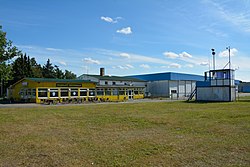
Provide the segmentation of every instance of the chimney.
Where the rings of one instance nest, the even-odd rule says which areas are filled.
[[[105,69],[104,68],[100,68],[100,76],[104,76],[105,74]]]

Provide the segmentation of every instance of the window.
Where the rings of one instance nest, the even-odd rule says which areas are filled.
[[[38,97],[47,97],[48,90],[46,89],[38,89]]]
[[[36,89],[32,89],[32,97],[36,97]]]
[[[31,89],[27,89],[26,91],[26,95],[29,96],[31,96]]]
[[[78,96],[78,89],[71,89],[70,95],[73,96]]]
[[[89,89],[89,96],[95,96],[95,89]]]
[[[140,88],[139,90],[139,94],[144,94],[144,92],[143,88]]]
[[[69,96],[68,91],[70,90],[66,89],[61,89],[61,97],[68,97]]]
[[[50,96],[51,98],[56,97],[58,97],[58,89],[50,89],[49,93],[50,91]]]
[[[177,90],[171,90],[171,93],[177,93]]]
[[[125,89],[120,89],[119,91],[119,95],[125,95]]]
[[[105,85],[108,85],[108,81],[105,81]]]
[[[111,89],[105,89],[105,95],[107,96],[111,95]]]
[[[97,95],[99,96],[103,96],[104,94],[104,90],[102,89],[97,89]]]
[[[80,89],[80,96],[87,96],[87,89]]]
[[[114,95],[118,95],[118,89],[112,89],[112,94]]]
[[[116,85],[116,82],[112,82],[112,85]]]

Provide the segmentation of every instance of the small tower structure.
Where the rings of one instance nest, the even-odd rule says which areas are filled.
[[[196,84],[196,101],[228,101],[226,102],[235,101],[236,99],[236,95],[235,74],[235,70],[231,69],[231,68],[230,47],[230,46],[226,48],[228,50],[229,54],[229,60],[225,67],[222,69],[215,69],[215,49],[212,49],[213,61],[213,67],[214,69],[204,73],[204,81],[198,81]],[[224,68],[228,66],[228,70]]]
[[[199,101],[228,101],[226,102],[235,101],[236,99],[236,95],[235,76],[235,70],[231,69],[220,69],[216,70],[211,70],[205,73],[204,78],[205,76],[205,81],[198,81],[196,84],[196,100]]]

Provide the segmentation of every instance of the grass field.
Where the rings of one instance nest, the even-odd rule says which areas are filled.
[[[116,104],[81,105],[75,106],[42,106],[35,108],[10,108],[0,109],[0,166],[250,166],[250,102],[244,102],[222,103],[197,103],[171,102]]]

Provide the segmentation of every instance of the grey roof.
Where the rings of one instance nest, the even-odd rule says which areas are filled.
[[[96,78],[100,80],[116,81],[126,81],[141,82],[145,82],[145,80],[134,78],[130,77],[114,76],[110,76],[104,75],[106,76],[94,75],[84,74],[78,77],[79,78],[80,78],[85,75],[86,76],[92,77]]]

